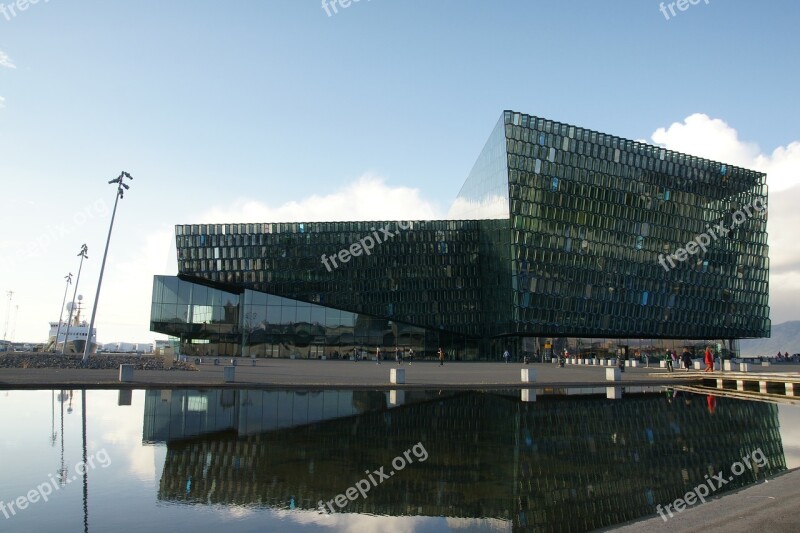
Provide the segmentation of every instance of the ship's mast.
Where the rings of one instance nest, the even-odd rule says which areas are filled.
[[[11,301],[13,297],[14,291],[7,291],[8,301],[6,316],[5,329],[4,327],[3,341],[7,341],[7,337],[10,314]]]

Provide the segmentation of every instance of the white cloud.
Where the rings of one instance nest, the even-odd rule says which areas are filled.
[[[800,166],[800,141],[792,141],[787,145],[776,148],[771,154],[762,153],[757,144],[740,140],[737,131],[721,119],[713,119],[704,114],[696,113],[686,118],[683,123],[673,123],[667,128],[659,128],[652,135],[653,142],[674,150],[767,173],[767,180],[771,192],[781,191],[800,184],[798,173]]]
[[[12,69],[16,69],[16,66],[8,55],[0,49],[0,67],[3,67]],[[0,109],[5,108],[5,98],[2,96],[0,96]]]
[[[0,49],[0,67],[4,67],[14,69],[16,68],[16,66],[8,55]]]
[[[104,284],[102,298],[103,312],[102,316],[98,315],[98,341],[102,343],[115,342],[151,342],[156,334],[148,331],[150,318],[153,276],[162,274],[173,275],[177,274],[177,268],[173,227],[165,226],[143,237],[141,247],[131,260],[121,262],[115,265],[113,273],[107,273],[108,279],[125,280],[121,282]]]
[[[375,220],[400,221],[442,218],[441,210],[437,205],[422,198],[419,189],[387,186],[383,177],[367,173],[341,190],[323,196],[313,195],[299,201],[288,202],[279,206],[270,206],[262,202],[246,199],[239,200],[232,205],[215,208],[197,218],[197,223],[278,222],[315,222],[338,221]]]
[[[446,217],[451,220],[473,220],[500,219],[509,217],[509,202],[508,197],[499,195],[490,195],[480,201],[474,201],[463,198],[457,198],[451,206]]]

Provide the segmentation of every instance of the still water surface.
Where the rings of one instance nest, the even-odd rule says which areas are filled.
[[[539,396],[535,402],[521,401],[520,392],[430,391],[288,391],[226,390],[48,391],[0,391],[1,452],[0,531],[143,531],[320,531],[585,531],[655,514],[655,505],[674,501],[718,471],[731,472],[731,466],[757,451],[757,457],[714,495],[753,483],[800,464],[800,428],[800,408],[792,406],[674,393],[636,395],[615,401],[596,396]]]

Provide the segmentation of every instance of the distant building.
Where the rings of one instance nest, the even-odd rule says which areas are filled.
[[[500,118],[453,205],[450,216],[459,220],[208,224],[176,225],[179,277],[155,276],[150,329],[180,338],[182,353],[282,357],[348,356],[358,349],[413,348],[417,355],[433,355],[441,345],[450,357],[461,359],[495,359],[507,349],[514,355],[550,356],[564,349],[575,355],[662,355],[665,349],[699,349],[709,343],[724,355],[737,352],[737,339],[770,336],[765,174],[542,118],[506,110]]]

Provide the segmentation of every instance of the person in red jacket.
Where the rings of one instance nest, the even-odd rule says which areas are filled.
[[[712,372],[714,369],[714,357],[711,351],[710,346],[707,346],[704,355],[705,368],[704,372]]]

